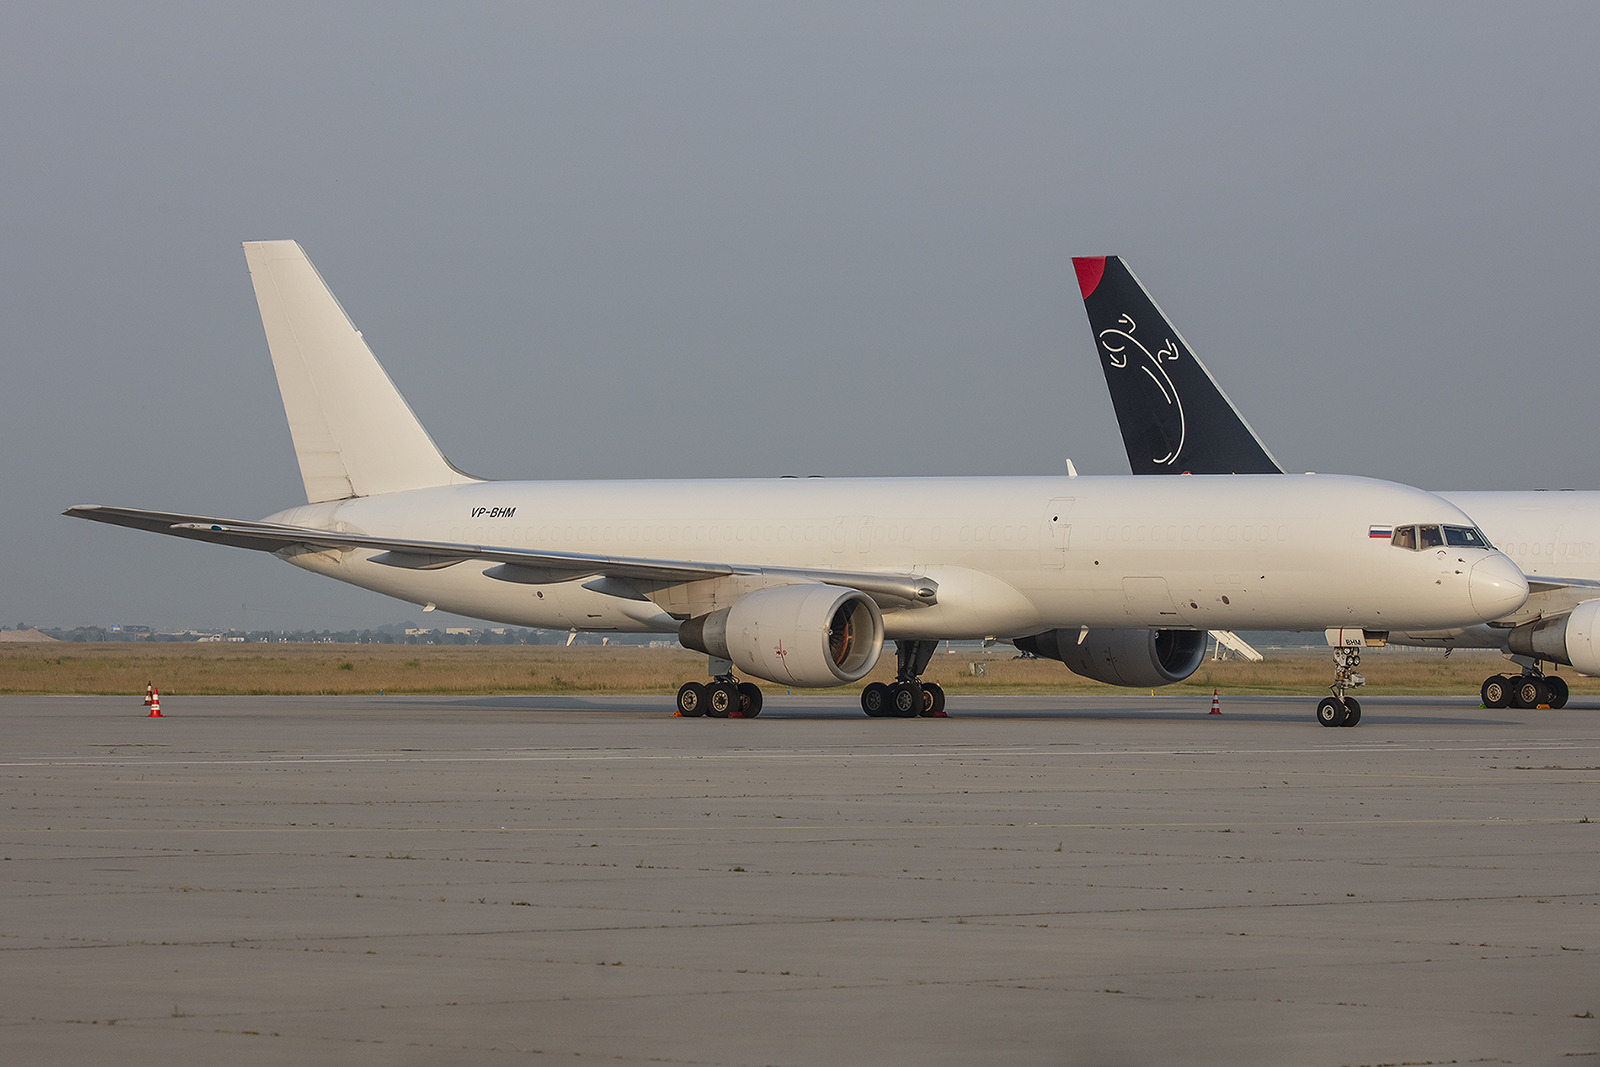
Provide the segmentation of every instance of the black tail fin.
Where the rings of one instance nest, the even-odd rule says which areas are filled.
[[[1130,270],[1117,256],[1073,259],[1089,319],[1133,474],[1172,474],[1283,473],[1280,466]]]

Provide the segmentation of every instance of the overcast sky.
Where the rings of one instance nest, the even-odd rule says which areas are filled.
[[[1004,474],[1128,472],[1071,267],[1071,255],[1124,255],[1286,467],[1382,476],[1434,489],[1600,488],[1594,470],[1600,147],[1595,70],[1600,6],[1424,4],[852,4],[18,5],[0,38],[0,327],[4,511],[0,511],[0,623],[349,628],[420,617],[416,608],[309,575],[269,557],[59,517],[68,504],[103,503],[254,519],[304,498],[239,242],[298,239],[447,455],[463,470],[498,478]]]

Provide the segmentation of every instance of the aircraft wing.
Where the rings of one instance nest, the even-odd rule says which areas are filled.
[[[1587,598],[1600,597],[1600,581],[1588,579],[1568,578],[1553,576],[1529,576],[1527,579],[1531,595],[1542,593],[1547,594],[1565,590],[1569,590],[1585,594]]]
[[[381,549],[374,562],[407,569],[439,569],[471,560],[497,564],[484,572],[491,578],[525,584],[553,583],[594,576],[673,583],[762,574],[854,588],[878,598],[928,606],[937,602],[937,582],[915,574],[843,571],[824,568],[794,568],[537,551],[508,547],[376,537],[364,534],[262,522],[79,504],[66,510],[63,515],[231,546],[273,552],[296,546],[318,549]]]

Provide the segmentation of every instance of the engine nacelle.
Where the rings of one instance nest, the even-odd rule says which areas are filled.
[[[1207,631],[1181,630],[1091,629],[1084,635],[1079,629],[1057,629],[1013,641],[1015,647],[1041,657],[1061,661],[1074,673],[1113,685],[1146,688],[1161,686],[1181,681],[1196,671],[1204,658],[1207,645]]]
[[[1572,666],[1584,675],[1600,675],[1600,599],[1582,601],[1569,613],[1540,619],[1513,629],[1508,633],[1508,647],[1514,653]]]
[[[786,686],[821,688],[853,682],[870,673],[881,653],[884,631],[881,613],[875,602],[861,591],[823,584],[798,584],[761,590],[738,598],[731,607],[686,621],[679,629],[680,642],[687,647],[731,661],[744,673]]]

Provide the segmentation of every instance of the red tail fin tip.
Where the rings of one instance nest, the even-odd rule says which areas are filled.
[[[1078,279],[1083,298],[1087,299],[1096,289],[1104,273],[1106,257],[1073,257],[1073,263]]]

